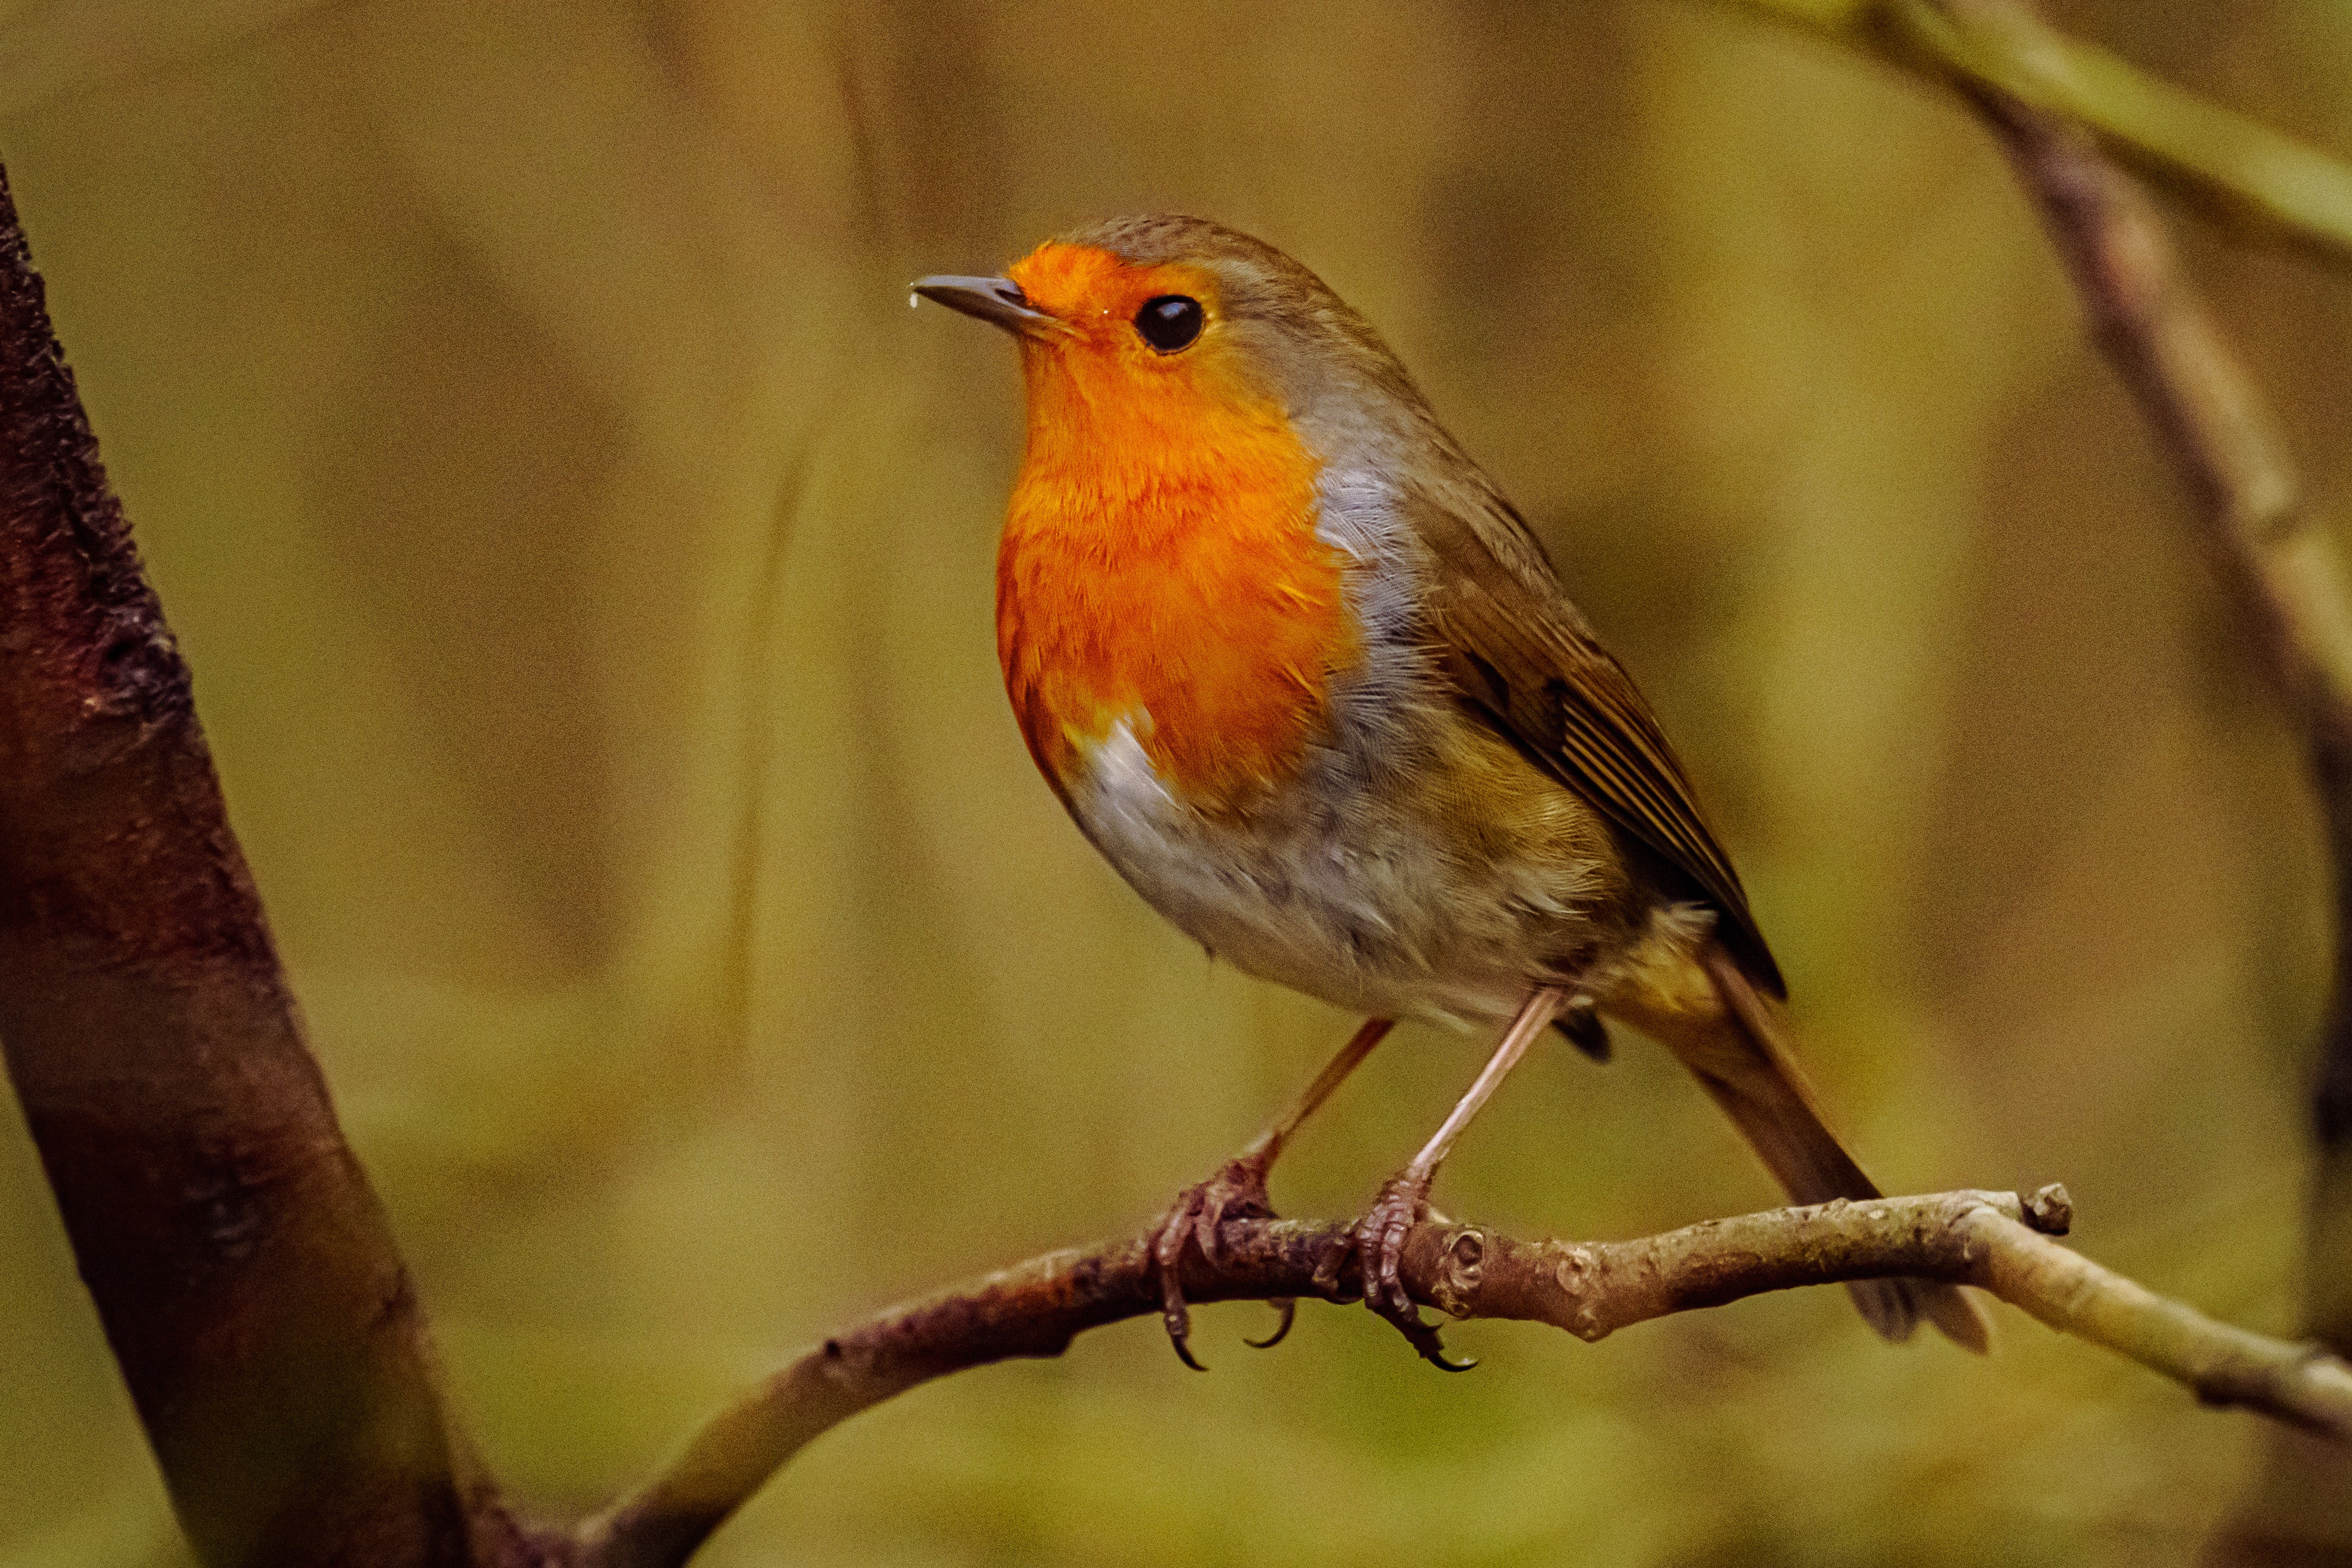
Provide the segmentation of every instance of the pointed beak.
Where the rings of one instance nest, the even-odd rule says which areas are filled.
[[[1004,277],[964,277],[941,275],[924,278],[912,284],[912,293],[1024,336],[1035,336],[1062,330],[1061,321],[1032,305],[1018,285]]]

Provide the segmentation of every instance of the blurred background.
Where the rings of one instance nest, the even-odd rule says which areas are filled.
[[[1034,774],[1001,697],[990,629],[994,532],[1020,443],[1014,355],[997,333],[905,300],[915,275],[992,270],[1059,227],[1122,210],[1213,215],[1292,251],[1370,315],[1549,543],[1576,596],[1643,681],[1701,784],[1790,976],[1806,1058],[1869,1166],[1892,1191],[2069,1183],[2085,1253],[2237,1323],[2294,1331],[2310,1163],[2305,1087],[2326,967],[2321,854],[2294,745],[2191,542],[2181,503],[1989,141],[1937,94],[1705,0],[1140,6],[645,0],[20,0],[0,6],[0,148],[104,451],[189,657],[228,793],[345,1119],[423,1285],[466,1417],[520,1500],[570,1510],[646,1473],[701,1415],[799,1345],[891,1300],[1043,1249],[1130,1232],[1248,1137],[1355,1022],[1209,965],[1096,859]],[[2264,1462],[2258,1426],[1996,1306],[1997,1355],[1879,1345],[1831,1290],[1653,1323],[1593,1348],[1524,1325],[1454,1330],[1480,1371],[1438,1377],[1367,1313],[1310,1306],[1277,1352],[1243,1349],[1264,1308],[1206,1309],[1192,1375],[1147,1321],[1087,1335],[1060,1362],[982,1370],[908,1395],[823,1439],[709,1549],[720,1565],[2189,1563]],[[184,1553],[12,1103],[0,1106],[0,1564],[163,1565]],[[1442,1205],[1522,1232],[1626,1237],[1777,1201],[1729,1126],[1658,1049],[1629,1037],[1605,1069],[1555,1044],[1518,1074],[1446,1171]],[[2321,145],[2352,146],[2352,16],[2326,0],[2081,4],[2052,7],[2066,26]],[[2352,289],[2183,222],[2188,255],[2280,404],[2323,507],[2344,495]],[[1405,1029],[1310,1129],[1275,1180],[1287,1213],[1353,1214],[1475,1073],[1484,1042]]]

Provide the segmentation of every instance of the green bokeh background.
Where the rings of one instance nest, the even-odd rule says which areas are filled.
[[[998,689],[990,618],[994,527],[1020,440],[1013,356],[994,333],[904,300],[916,274],[992,269],[1058,227],[1118,210],[1188,209],[1255,231],[1303,258],[1374,320],[1550,544],[1577,596],[1646,686],[1710,801],[1790,978],[1807,1057],[1870,1166],[1892,1190],[2069,1182],[2088,1254],[2249,1327],[2294,1330],[2309,1160],[2304,1083],[2325,974],[2324,867],[2295,753],[2149,439],[2080,333],[2077,309],[2007,171],[1965,113],[1920,87],[1699,0],[1194,6],[436,0],[24,0],[0,7],[0,147],[114,479],[189,657],[228,793],[349,1130],[416,1270],[472,1430],[522,1500],[576,1510],[645,1473],[703,1413],[796,1346],[883,1303],[1041,1249],[1129,1231],[1249,1135],[1353,1021],[1210,966],[1097,861],[1033,773]],[[1519,1325],[1458,1329],[1480,1372],[1437,1377],[1367,1314],[1311,1307],[1277,1353],[1244,1351],[1262,1309],[1204,1310],[1205,1378],[1182,1371],[1148,1322],[1087,1335],[1060,1362],[984,1370],[912,1394],[824,1439],[711,1547],[719,1565],[2188,1563],[2263,1460],[2257,1426],[1997,1307],[1997,1355],[1878,1346],[1830,1290],[1650,1324],[1595,1348]],[[0,1566],[175,1564],[184,1554],[13,1104],[0,1121]],[[1547,1048],[1491,1108],[1444,1179],[1447,1207],[1529,1233],[1629,1236],[1774,1200],[1753,1158],[1661,1051],[1630,1039],[1608,1069]],[[2111,4],[2054,9],[2141,63],[2325,144],[2352,146],[2352,19],[2324,0]],[[2347,289],[2305,261],[2242,250],[2189,225],[2188,253],[2280,404],[2323,504],[2346,490]],[[1479,1042],[1406,1028],[1296,1147],[1275,1187],[1289,1213],[1352,1214],[1474,1073]]]

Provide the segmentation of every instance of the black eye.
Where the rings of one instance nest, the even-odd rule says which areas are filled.
[[[1134,321],[1138,331],[1151,347],[1161,353],[1171,353],[1186,348],[1198,338],[1205,323],[1205,311],[1198,300],[1183,295],[1165,295],[1153,298],[1142,306]]]

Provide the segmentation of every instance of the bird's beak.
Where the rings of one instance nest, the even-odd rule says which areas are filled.
[[[1025,337],[1063,330],[1059,319],[1033,306],[1017,284],[1004,277],[966,277],[940,275],[924,278],[911,285],[913,293]]]

